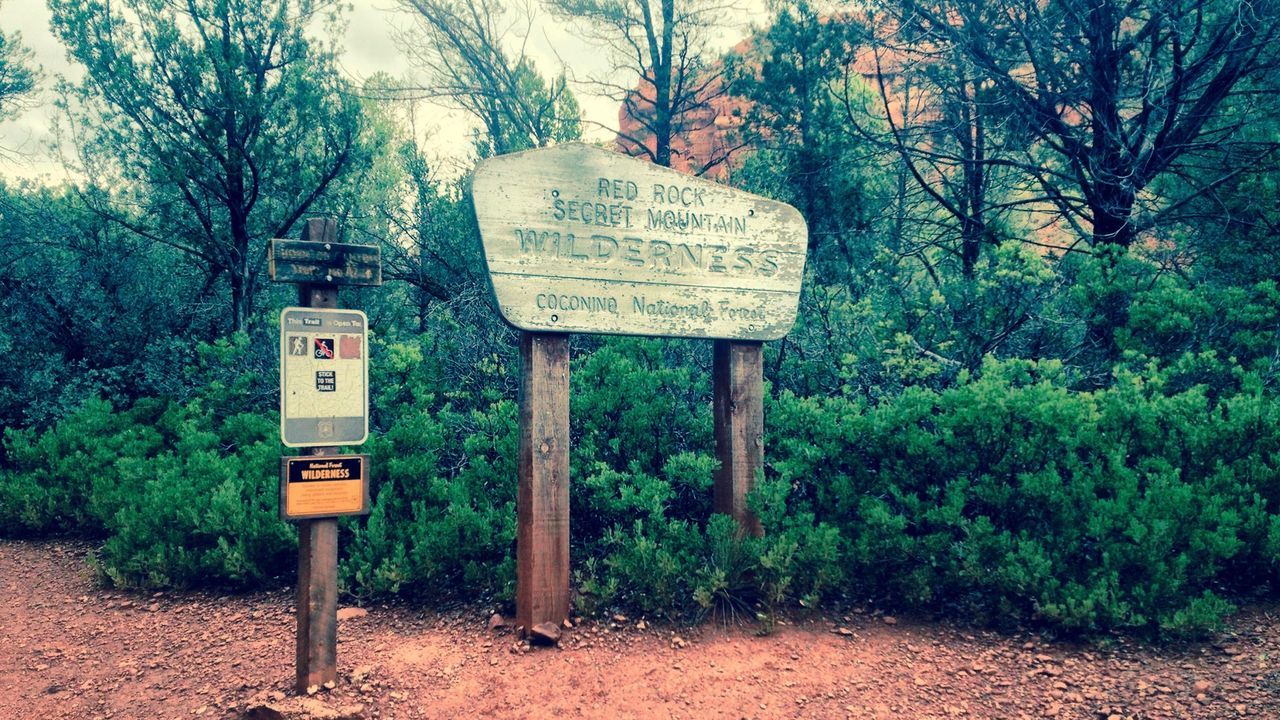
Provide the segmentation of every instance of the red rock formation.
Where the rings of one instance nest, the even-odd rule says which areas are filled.
[[[723,63],[718,62],[707,71],[715,75],[703,94],[709,101],[677,117],[674,124],[676,129],[671,140],[671,168],[692,175],[699,175],[722,182],[728,182],[734,162],[733,154],[740,142],[737,131],[749,106],[747,100],[727,94],[724,90]],[[621,151],[634,156],[647,157],[656,150],[656,139],[628,109],[625,103],[619,110],[619,133],[617,145]],[[647,78],[642,78],[637,91],[638,105],[641,111],[648,111],[653,105],[646,100],[653,96],[653,86]]]

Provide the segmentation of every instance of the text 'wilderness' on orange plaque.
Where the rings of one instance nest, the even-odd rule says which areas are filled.
[[[368,455],[336,456],[289,457],[282,458],[281,497],[281,516],[285,519],[301,519],[369,514],[368,472]]]

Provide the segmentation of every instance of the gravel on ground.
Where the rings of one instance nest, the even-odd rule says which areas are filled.
[[[619,615],[580,621],[564,631],[557,647],[529,647],[485,607],[440,612],[401,605],[352,609],[341,614],[338,651],[339,682],[300,699],[293,696],[294,616],[292,587],[235,596],[196,592],[130,593],[96,586],[85,562],[91,546],[69,541],[22,542],[0,540],[0,720],[204,718],[278,720],[434,718],[730,718],[953,719],[1169,720],[1235,718],[1280,719],[1280,605],[1251,605],[1231,619],[1227,630],[1209,641],[1155,646],[1127,638],[1083,644],[1051,642],[1027,633],[1006,634],[865,611],[784,619],[767,635],[755,624],[682,627]]]

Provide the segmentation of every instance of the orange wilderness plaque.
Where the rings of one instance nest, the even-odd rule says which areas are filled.
[[[281,498],[281,516],[285,519],[303,519],[367,514],[369,510],[368,473],[368,455],[336,456],[287,457],[282,459]]]

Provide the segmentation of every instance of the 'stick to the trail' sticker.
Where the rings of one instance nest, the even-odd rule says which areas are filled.
[[[316,371],[316,389],[320,392],[335,392],[336,388],[336,380],[335,371],[327,370]]]

